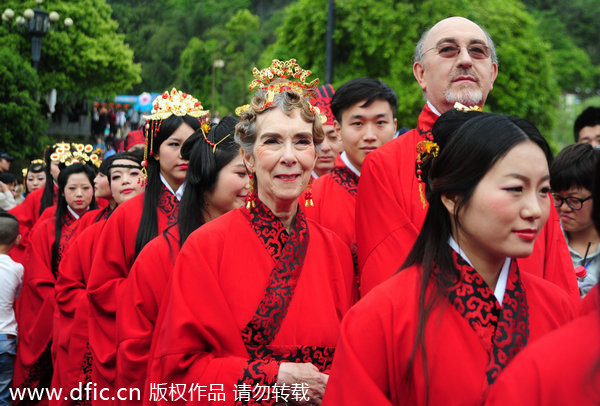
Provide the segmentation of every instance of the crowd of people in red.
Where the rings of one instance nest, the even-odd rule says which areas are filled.
[[[416,44],[413,72],[426,100],[415,130],[397,130],[398,95],[385,82],[368,78],[351,79],[335,91],[329,83],[321,87],[293,58],[253,72],[252,101],[215,124],[196,97],[175,88],[156,97],[141,129],[129,132],[118,152],[101,154],[93,145],[59,142],[45,150],[43,160],[29,166],[25,200],[0,216],[0,400],[26,404],[152,404],[447,405],[597,405],[600,401],[600,300],[598,280],[600,249],[600,150],[591,145],[590,131],[600,129],[591,110],[575,124],[576,143],[554,157],[545,139],[532,122],[515,116],[481,111],[498,73],[498,59],[491,36],[474,21],[453,16],[435,23]],[[46,392],[34,399],[31,389],[62,389],[60,398]]]

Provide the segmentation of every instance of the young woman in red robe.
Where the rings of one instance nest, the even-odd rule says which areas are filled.
[[[59,195],[55,217],[37,224],[33,232],[27,270],[18,304],[19,331],[20,339],[17,350],[14,386],[22,388],[49,388],[52,382],[53,364],[56,358],[53,346],[55,311],[56,304],[54,286],[60,262],[77,226],[77,219],[90,208],[96,208],[92,185],[95,172],[92,166],[75,162],[61,170],[58,180]]]
[[[277,75],[294,72],[300,77],[293,82],[277,78],[257,91],[250,105],[241,112],[241,121],[236,127],[236,137],[257,192],[250,191],[247,206],[230,212],[204,225],[190,235],[177,257],[170,284],[164,296],[156,327],[148,370],[146,403],[163,403],[154,395],[156,383],[168,382],[186,387],[185,399],[198,404],[212,403],[201,388],[220,388],[222,404],[247,403],[274,404],[275,384],[289,388],[303,384],[313,404],[320,404],[334,350],[341,318],[349,307],[353,273],[349,249],[334,233],[307,219],[297,202],[307,185],[316,160],[316,146],[323,137],[321,125],[297,81],[305,79],[294,60],[286,62],[275,61],[270,69],[255,72],[255,77],[273,72]],[[256,385],[263,389],[260,394],[251,394]],[[289,403],[298,403],[301,399],[289,396]]]
[[[45,150],[44,154],[45,172],[45,183],[44,187],[31,192],[26,197],[24,201],[12,209],[10,213],[16,216],[19,220],[20,232],[22,236],[20,244],[16,245],[11,251],[10,255],[16,261],[20,263],[26,262],[26,253],[29,246],[29,235],[42,213],[48,208],[56,204],[57,196],[57,179],[60,171],[58,165],[58,153],[62,153],[67,147],[70,148],[70,144],[60,142]]]
[[[187,94],[174,89],[156,98],[153,104],[152,114],[146,117],[147,121],[145,127],[147,143],[144,165],[147,172],[147,185],[144,193],[120,205],[109,218],[99,238],[88,283],[88,295],[90,302],[90,345],[94,356],[93,371],[93,380],[100,387],[114,387],[116,367],[116,310],[119,298],[123,296],[120,286],[125,280],[136,257],[147,242],[154,238],[168,226],[176,221],[179,201],[183,193],[188,161],[181,157],[180,148],[193,132],[200,127],[202,117],[207,114],[198,100]]]
[[[76,235],[59,267],[59,272],[55,287],[57,307],[59,312],[58,319],[58,351],[57,356],[61,371],[54,371],[61,375],[60,382],[63,389],[69,391],[81,382],[84,384],[91,380],[91,357],[89,352],[88,321],[88,304],[86,288],[97,238],[111,212],[109,204],[109,210],[97,210],[82,217],[79,221],[92,217],[95,221],[82,231],[80,224]],[[143,192],[140,176],[142,155],[119,153],[102,162],[101,168],[106,174],[111,192],[111,199],[118,205]]]
[[[486,402],[486,406],[507,405],[547,406],[556,405],[567,405],[590,406],[600,404],[600,340],[600,285],[596,285],[585,297],[589,304],[581,317],[553,332],[527,348],[517,356],[511,364],[500,376],[491,389]],[[600,161],[595,166],[592,215],[596,229],[600,232]]]
[[[224,118],[206,134],[199,130],[182,145],[182,156],[189,159],[190,165],[186,179],[186,188],[180,204],[177,225],[168,228],[159,236],[147,244],[137,258],[123,287],[127,293],[120,302],[117,311],[117,334],[118,338],[117,359],[117,388],[136,388],[143,393],[152,337],[163,295],[168,283],[174,263],[180,248],[190,234],[205,223],[243,205],[249,187],[248,176],[239,151],[239,146],[234,139],[235,125],[239,120],[229,116]],[[117,403],[130,403],[125,401]]]
[[[420,144],[420,154],[416,163],[416,173],[430,203],[423,227],[409,256],[399,273],[376,288],[357,303],[344,320],[333,367],[324,400],[325,405],[384,405],[389,404],[480,405],[488,388],[515,355],[528,344],[571,319],[574,313],[573,304],[568,295],[558,287],[527,272],[520,272],[515,259],[531,254],[535,241],[551,211],[548,164],[552,156],[546,141],[533,125],[520,118],[473,111],[465,112],[452,110],[442,115],[433,128],[434,140]]]

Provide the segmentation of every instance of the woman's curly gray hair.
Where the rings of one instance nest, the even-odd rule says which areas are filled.
[[[294,109],[299,109],[301,118],[307,122],[312,124],[313,141],[315,145],[320,145],[324,138],[324,133],[321,123],[320,116],[314,114],[311,110],[311,106],[307,98],[301,96],[297,93],[293,91],[286,91],[274,94],[272,105],[265,109],[261,108],[266,103],[267,91],[259,90],[254,95],[248,109],[241,113],[240,117],[240,121],[235,128],[235,139],[247,155],[252,155],[257,135],[256,121],[258,116],[274,108],[279,108],[286,114],[290,115]]]

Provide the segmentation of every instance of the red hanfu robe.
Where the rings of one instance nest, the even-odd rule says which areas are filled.
[[[421,345],[415,355],[412,369],[409,364],[415,341],[419,317],[419,296],[421,280],[421,266],[413,266],[402,271],[379,286],[358,302],[348,313],[343,322],[335,358],[322,405],[425,405],[428,394],[430,405],[480,405],[486,391],[498,374],[525,345],[572,319],[574,312],[574,305],[566,293],[554,285],[526,272],[519,273],[514,259],[511,263],[502,306],[478,273],[454,252],[454,263],[462,279],[452,285],[447,296],[439,298],[428,318],[424,336],[429,382],[427,388]],[[430,296],[435,288],[432,283],[427,291]]]
[[[347,244],[351,251],[356,271],[357,269],[355,221],[355,208],[359,177],[338,158],[332,172],[322,176],[313,182],[312,193],[314,207],[306,207],[306,215],[324,227],[333,231]],[[353,301],[358,300],[358,278],[356,278],[356,293]]]
[[[340,320],[349,307],[353,273],[350,253],[346,245],[331,231],[304,217],[299,208],[291,235],[269,209],[259,202],[255,208],[234,210],[206,224],[191,234],[179,253],[168,290],[164,296],[152,346],[152,354],[148,369],[146,401],[155,402],[153,383],[166,382],[185,385],[191,392],[186,400],[208,405],[208,399],[193,391],[196,385],[222,385],[225,400],[217,404],[231,405],[235,403],[234,389],[262,385],[272,388],[276,382],[280,362],[311,362],[323,372],[328,372],[338,334]],[[263,400],[263,404],[272,404],[272,400]]]
[[[91,381],[91,355],[88,342],[88,303],[86,286],[90,271],[97,237],[101,232],[110,211],[102,209],[87,213],[79,221],[89,218],[98,219],[95,223],[90,224],[81,232],[82,224],[77,228],[78,232],[67,251],[64,258],[59,267],[59,274],[55,286],[55,291],[58,313],[56,345],[58,365],[60,365],[60,370],[55,372],[55,376],[59,375],[58,380],[63,388],[69,391],[81,382],[85,383]]]
[[[417,128],[382,146],[368,155],[363,163],[356,207],[357,242],[359,266],[361,277],[361,291],[363,295],[374,287],[394,274],[402,265],[413,245],[423,224],[427,208],[422,202],[417,179],[415,174],[416,148],[417,143],[423,140],[432,139],[431,129],[438,116],[426,105],[420,115]],[[536,240],[533,252],[529,257],[518,259],[519,269],[541,277],[563,288],[572,298],[575,303],[579,300],[579,292],[573,266],[566,242],[560,227],[560,221],[555,210],[550,210],[549,219]]]
[[[133,265],[126,281],[123,285],[123,290],[128,293],[122,297],[117,310],[117,388],[138,388],[143,393],[154,328],[156,324],[161,303],[170,278],[175,261],[179,252],[179,234],[177,226],[166,229],[167,237],[163,233],[148,243],[140,253]],[[123,404],[130,403],[126,401],[117,402]]]
[[[503,373],[492,387],[486,402],[486,406],[550,406],[559,405],[596,406],[600,404],[600,337],[600,312],[596,310],[552,332],[520,353]]]
[[[114,387],[116,368],[116,312],[119,298],[124,294],[119,287],[124,282],[135,259],[135,246],[137,234],[141,219],[143,207],[144,194],[140,194],[121,204],[117,207],[108,220],[99,238],[96,250],[88,284],[88,293],[90,308],[89,328],[90,344],[94,358],[93,367],[93,382],[100,382],[108,387]],[[179,200],[162,184],[159,199],[157,212],[158,218],[158,234],[162,232],[168,225],[176,222]]]
[[[41,201],[44,189],[43,187],[28,194],[23,202],[13,208],[9,212],[17,217],[19,221],[20,234],[22,236],[20,244],[16,245],[10,252],[11,258],[17,262],[22,263],[27,262],[26,255],[27,249],[29,245],[29,234],[37,222],[40,216]],[[55,205],[57,200],[58,190],[56,184],[54,184],[54,197],[53,204]]]
[[[18,302],[18,318],[19,340],[13,383],[16,388],[50,387],[52,378],[54,353],[51,354],[51,347],[56,305],[54,288],[56,277],[52,265],[52,247],[55,236],[55,219],[49,219],[37,224],[32,235],[29,253],[29,260],[24,277],[23,286]],[[69,211],[64,216],[60,242],[58,252],[57,263],[59,263],[78,223]]]

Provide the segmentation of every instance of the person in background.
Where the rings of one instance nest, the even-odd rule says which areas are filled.
[[[319,109],[321,113],[327,118],[322,124],[324,135],[324,139],[317,152],[317,160],[312,175],[314,179],[331,172],[335,165],[339,155],[343,150],[342,138],[335,132],[334,125],[335,118],[331,110],[331,99],[335,93],[332,84],[327,85],[319,86],[316,90],[317,97],[311,99],[311,104]]]
[[[8,254],[12,247],[19,242],[20,237],[18,219],[10,213],[0,213],[0,405],[7,406],[12,404],[9,390],[12,386],[12,382],[16,352],[18,328],[14,310],[15,301],[19,294],[21,288],[24,269],[22,264],[13,261]]]
[[[600,150],[593,148],[589,143],[579,143],[565,147],[556,157],[550,167],[551,182],[554,204],[558,213],[578,279],[581,296],[585,296],[593,286],[597,283],[600,276],[600,237],[594,225],[592,217],[593,197],[591,192],[594,179],[595,164],[600,160]]]
[[[36,159],[31,162],[24,175],[25,181],[25,197],[30,193],[36,190],[44,187],[46,179],[46,173],[45,168],[44,161],[40,159]]]
[[[144,134],[142,130],[135,130],[129,132],[123,141],[122,150],[126,152],[131,152],[135,150],[139,150],[143,151],[145,144],[145,139]]]
[[[600,107],[589,106],[575,119],[573,131],[576,144],[577,143],[587,143],[595,147],[600,147]]]
[[[15,197],[15,187],[17,183],[16,177],[12,173],[8,172],[3,172],[5,173],[0,173],[0,209],[3,211],[8,211],[14,208],[17,204]]]
[[[10,167],[13,160],[14,162],[14,157],[5,152],[1,152],[0,155],[0,173],[2,173],[10,171]]]
[[[439,117],[432,129],[432,139],[420,143],[414,172],[429,203],[424,223],[413,247],[399,272],[364,296],[345,316],[323,405],[478,405],[499,374],[524,347],[573,318],[576,309],[570,297],[557,286],[534,275],[520,270],[516,259],[530,255],[552,209],[548,168],[552,155],[547,142],[532,124],[518,117],[471,111],[450,110]]]

